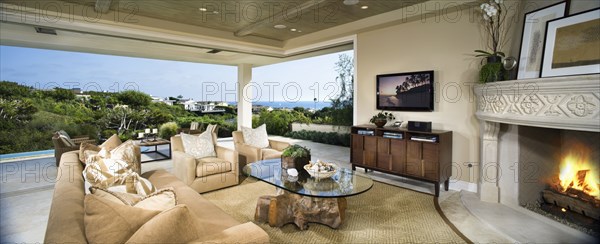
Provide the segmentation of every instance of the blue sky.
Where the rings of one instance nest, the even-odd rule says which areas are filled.
[[[51,88],[58,86],[66,88],[76,87],[88,90],[118,91],[136,89],[151,95],[162,97],[182,95],[197,100],[216,100],[235,101],[235,96],[233,90],[237,81],[237,67],[231,66],[171,61],[83,53],[5,46],[0,46],[0,79],[40,88]],[[253,69],[253,80],[257,84],[253,99],[259,101],[312,101],[318,92],[319,101],[328,100],[330,95],[334,95],[338,92],[334,67],[340,53],[326,55],[260,67]],[[341,52],[352,56],[352,51]]]

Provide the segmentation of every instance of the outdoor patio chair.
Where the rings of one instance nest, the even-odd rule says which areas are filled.
[[[52,136],[52,141],[54,145],[56,165],[58,166],[61,158],[62,154],[66,152],[75,150],[79,150],[80,144],[84,142],[96,144],[96,140],[88,138],[90,137],[84,135],[78,136],[72,138],[63,130],[54,133],[53,138]]]

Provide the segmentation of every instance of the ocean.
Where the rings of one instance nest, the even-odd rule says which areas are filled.
[[[331,106],[331,102],[325,102],[319,101],[315,103],[314,101],[299,101],[295,102],[279,101],[271,101],[273,102],[265,101],[259,101],[257,102],[253,102],[253,105],[258,105],[275,108],[288,108],[301,107],[309,109],[314,109],[316,106],[316,109],[322,109],[322,108]],[[236,105],[236,102],[228,102],[228,104],[232,105]]]

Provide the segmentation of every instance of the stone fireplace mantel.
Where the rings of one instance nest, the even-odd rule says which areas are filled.
[[[561,129],[600,132],[600,74],[593,75],[573,76],[506,81],[484,84],[475,86],[475,92],[478,102],[476,115],[480,120],[492,122]]]
[[[502,162],[501,148],[513,148],[509,154],[518,154],[518,145],[508,145],[516,142],[508,142],[502,146],[499,138],[500,124],[521,125],[557,129],[596,132],[600,132],[600,74],[558,77],[505,81],[476,85],[473,90],[477,98],[477,107],[476,116],[481,122],[480,144],[481,152],[480,180],[478,186],[478,192],[481,200],[491,202],[506,202],[501,200],[499,184],[500,172],[502,168],[511,167],[503,164],[511,164],[515,162]]]

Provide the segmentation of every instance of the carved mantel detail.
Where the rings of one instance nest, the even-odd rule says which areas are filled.
[[[600,75],[595,75],[572,76],[506,81],[490,83],[475,86],[475,93],[477,97],[477,109],[476,116],[481,120],[494,122],[551,128],[600,132]]]

